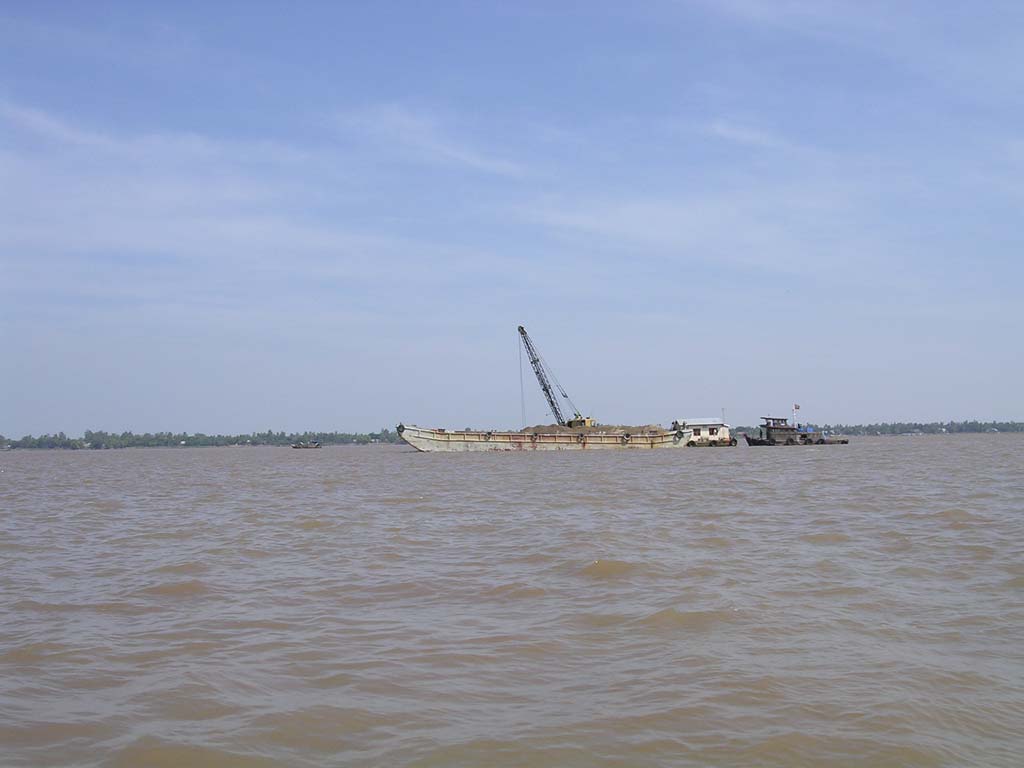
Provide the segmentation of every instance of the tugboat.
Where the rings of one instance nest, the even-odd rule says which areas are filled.
[[[790,423],[787,417],[761,417],[764,423],[758,427],[758,432],[754,435],[743,433],[748,446],[805,445],[848,444],[848,439],[844,437],[834,437],[805,425],[800,425],[794,421]]]

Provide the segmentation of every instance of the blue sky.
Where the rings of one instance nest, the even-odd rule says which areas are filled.
[[[1024,228],[1024,7],[1017,3],[693,1],[646,3],[361,3],[0,4],[0,433],[120,431],[372,430],[402,421],[437,426],[519,427],[520,395],[516,326],[524,323],[576,403],[605,422],[646,423],[720,413],[741,424],[800,402],[807,418],[821,422],[1024,418],[1020,399]],[[548,422],[543,399],[527,369],[527,422]]]

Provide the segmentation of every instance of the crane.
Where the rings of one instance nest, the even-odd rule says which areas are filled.
[[[550,370],[543,361],[532,340],[523,326],[517,326],[521,341],[526,350],[529,359],[552,414],[560,426],[579,427],[591,427],[594,421],[588,417],[583,417],[578,409]],[[557,390],[573,409],[573,418],[568,420],[564,417],[550,380],[554,380]]]

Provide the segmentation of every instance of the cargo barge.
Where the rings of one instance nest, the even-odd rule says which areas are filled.
[[[521,431],[501,431],[451,430],[399,424],[396,431],[406,443],[423,452],[518,451],[587,450],[645,450],[665,448],[735,446],[737,441],[730,435],[728,426],[714,421],[714,426],[708,426],[710,420],[702,420],[701,426],[691,427],[684,421],[673,422],[672,429],[653,427],[604,427],[592,425],[565,428],[557,425]],[[708,434],[714,428],[715,435]]]
[[[518,326],[521,349],[525,351],[556,424],[514,431],[451,430],[398,424],[397,431],[402,440],[420,451],[429,452],[592,450],[646,450],[666,448],[735,446],[738,442],[731,435],[729,425],[717,419],[674,420],[670,429],[655,425],[634,427],[598,425],[591,417],[583,416],[540,355],[524,327]],[[571,407],[572,417],[565,416],[558,395]]]

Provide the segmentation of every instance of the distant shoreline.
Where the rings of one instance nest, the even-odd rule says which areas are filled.
[[[317,442],[323,445],[362,445],[400,443],[397,432],[383,428],[380,432],[367,433],[315,432],[294,433],[276,432],[271,431],[236,435],[216,435],[162,432],[137,434],[132,432],[115,433],[87,430],[82,437],[69,437],[62,432],[54,435],[28,436],[16,440],[0,435],[0,449],[17,449],[42,450],[53,449],[76,450],[97,450],[152,447],[168,448],[187,447],[275,446],[286,447],[298,443],[310,443]]]
[[[291,433],[269,431],[236,435],[216,435],[162,432],[137,434],[132,432],[113,433],[87,430],[82,437],[69,437],[62,432],[54,435],[26,436],[20,439],[12,439],[0,435],[0,449],[46,450],[51,449],[78,450],[98,450],[149,447],[177,447],[288,446],[298,443],[318,442],[322,445],[356,445],[395,444],[401,442],[397,432],[385,428],[377,432],[365,433],[317,432]],[[965,421],[961,422],[933,422],[929,423],[899,422],[861,425],[825,424],[812,426],[834,434],[853,436],[889,436],[939,434],[1024,433],[1024,421],[990,422]],[[734,428],[735,432],[754,431],[755,427],[739,426]]]

